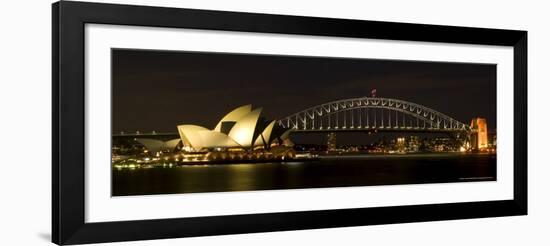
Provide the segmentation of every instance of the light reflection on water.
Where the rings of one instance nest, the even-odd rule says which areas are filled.
[[[453,154],[411,155],[371,155],[367,156],[353,155],[334,157],[323,157],[318,160],[302,162],[296,161],[276,163],[211,164],[167,167],[139,168],[131,170],[113,168],[113,195],[135,195],[204,192],[237,191],[327,187],[403,184],[451,182],[462,182],[489,181],[496,180],[496,155],[478,154]]]

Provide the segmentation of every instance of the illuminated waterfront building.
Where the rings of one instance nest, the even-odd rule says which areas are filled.
[[[475,130],[475,133],[472,135],[471,140],[472,144],[470,145],[474,148],[478,150],[483,150],[487,148],[488,146],[488,132],[486,120],[485,118],[474,118],[471,122],[471,129]]]
[[[406,146],[405,139],[404,137],[400,137],[396,139],[396,149],[397,151],[402,153],[406,152]]]
[[[417,136],[410,136],[410,137],[407,148],[408,150],[408,152],[418,152],[420,147],[420,138]]]
[[[187,124],[178,126],[177,128],[185,149],[190,151],[213,150],[242,149],[269,149],[272,144],[283,143],[288,137],[289,131],[283,128],[276,126],[276,121],[266,121],[261,115],[262,108],[252,110],[252,105],[246,105],[237,108],[225,115],[218,123],[213,130],[200,126]]]

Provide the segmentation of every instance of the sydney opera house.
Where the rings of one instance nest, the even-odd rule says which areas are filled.
[[[165,156],[172,154],[173,159],[178,162],[235,161],[281,160],[294,158],[295,154],[292,148],[292,143],[288,138],[290,131],[277,125],[275,120],[267,120],[263,117],[261,108],[253,109],[251,104],[236,108],[227,114],[211,129],[201,126],[189,124],[178,125],[177,128],[180,139],[174,139],[166,142],[158,140],[141,138],[136,140],[146,147],[150,153]]]
[[[265,149],[269,149],[273,145],[280,145],[284,141],[288,139],[288,131],[286,129],[278,127],[275,120],[267,121],[261,114],[262,109],[258,108],[253,110],[251,105],[246,105],[237,108],[225,115],[212,130],[206,128],[201,126],[187,124],[178,126],[178,132],[185,147],[190,151],[240,149],[244,150]]]

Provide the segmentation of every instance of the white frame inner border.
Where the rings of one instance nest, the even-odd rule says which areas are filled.
[[[513,48],[502,46],[474,45],[403,41],[256,33],[113,25],[99,24],[86,24],[85,31],[85,222],[98,222],[245,214],[369,207],[514,199],[513,198]],[[497,123],[498,135],[497,162],[497,181],[433,184],[399,185],[255,191],[202,193],[111,197],[111,111],[111,48],[217,52],[283,55],[360,58],[429,61],[484,63],[497,64]]]

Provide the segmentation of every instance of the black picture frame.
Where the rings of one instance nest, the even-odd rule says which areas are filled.
[[[52,39],[52,242],[59,244],[74,244],[153,239],[307,229],[445,220],[523,215],[527,215],[527,31],[520,31],[401,23],[246,13],[108,4],[63,1],[52,4]],[[506,46],[513,47],[514,68],[514,199],[489,201],[365,208],[218,216],[93,223],[85,223],[85,186],[84,149],[85,145],[84,58],[84,31],[86,23],[237,31],[378,39]]]

